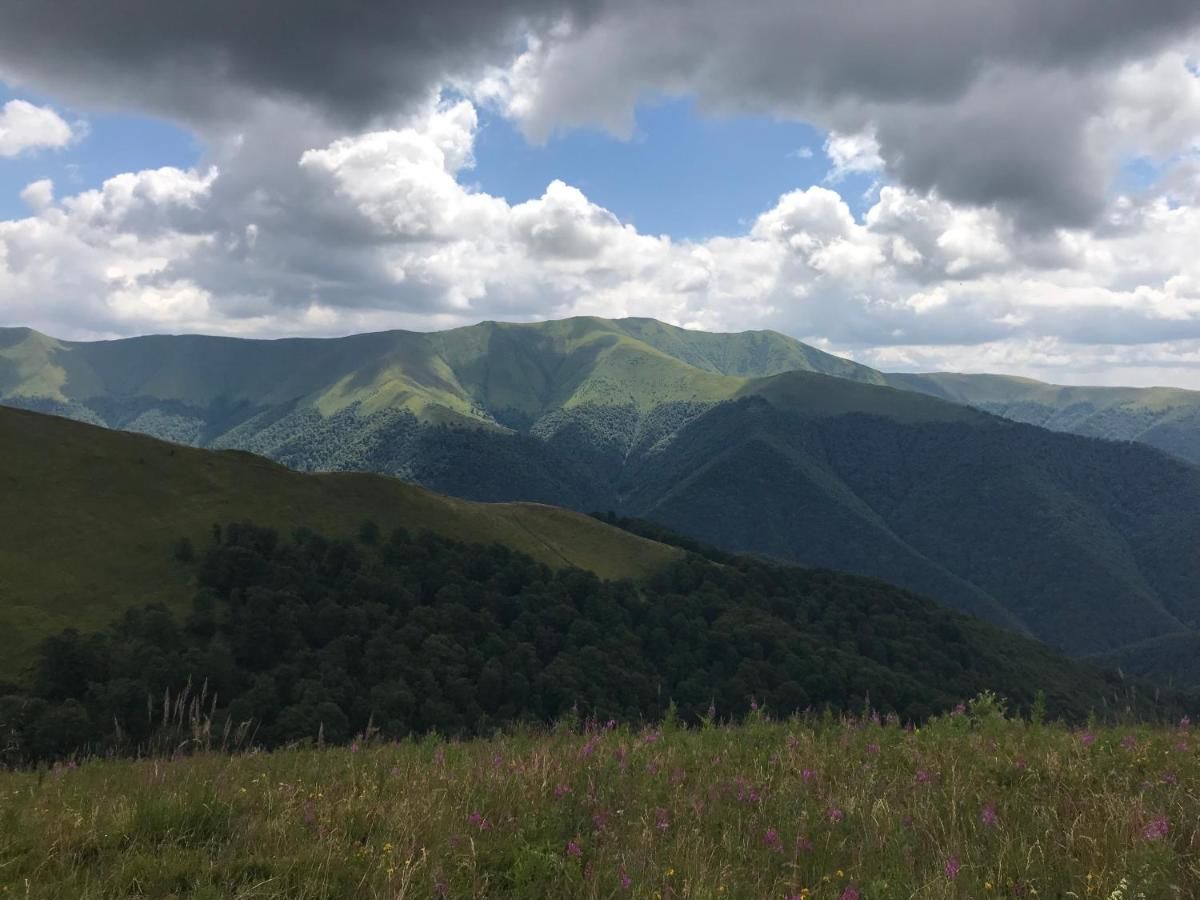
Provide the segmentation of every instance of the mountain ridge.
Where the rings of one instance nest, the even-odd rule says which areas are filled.
[[[1188,586],[1199,581],[1200,469],[1138,444],[1114,443],[1039,429],[924,391],[910,390],[873,370],[845,362],[772,332],[714,335],[643,319],[612,321],[583,317],[547,323],[490,323],[437,333],[383,332],[340,339],[238,340],[164,337],[75,345],[24,332],[0,337],[0,401],[202,446],[249,450],[303,471],[365,470],[395,475],[451,495],[486,501],[526,500],[648,518],[728,550],[756,553],[879,577],[1076,653],[1099,653],[1200,625],[1200,602]],[[42,396],[14,396],[17,377],[43,385]]]

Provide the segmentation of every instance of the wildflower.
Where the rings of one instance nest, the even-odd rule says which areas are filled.
[[[489,820],[476,810],[468,816],[468,822],[479,830],[484,831],[489,830],[492,826]]]
[[[589,739],[582,747],[579,754],[581,759],[588,759],[593,755],[600,741],[600,736],[596,735]]]
[[[619,869],[618,882],[622,890],[628,891],[632,884],[632,879],[623,867]]]
[[[1084,746],[1091,746],[1095,741],[1095,735],[1090,732],[1084,732],[1079,739]]]
[[[929,772],[923,769],[919,769],[914,776],[916,783],[921,784],[928,784],[932,781],[932,777]]]
[[[605,730],[610,731],[614,730],[617,726],[617,721],[614,719],[609,719],[606,723]]]
[[[980,816],[982,824],[988,827],[993,828],[997,827],[998,823],[998,817],[994,805],[988,804],[984,806]]]
[[[1165,816],[1159,816],[1150,821],[1142,830],[1143,838],[1147,841],[1158,841],[1168,836],[1169,830],[1169,822]]]
[[[951,712],[951,717],[960,717],[964,715],[966,711],[966,707],[965,703],[961,703],[957,704]]]
[[[1015,762],[1015,766],[1018,770],[1023,771],[1028,769],[1028,764],[1026,760],[1022,757],[1018,757]]]
[[[682,768],[675,768],[672,772],[670,778],[670,783],[674,786],[678,786],[684,782],[686,775]]]
[[[571,793],[571,787],[565,784],[561,783],[554,788],[554,795],[556,799],[561,799],[565,796]]]
[[[359,745],[357,741],[353,741],[349,748],[351,753],[359,753]]]
[[[841,895],[840,900],[860,900],[861,896],[860,892],[853,886],[847,885]]]
[[[581,846],[577,840],[570,840],[566,846],[566,856],[578,858],[582,855],[582,850]]]
[[[802,772],[802,780],[806,782],[812,781],[816,777],[816,773],[813,769],[805,768]]]
[[[670,826],[668,811],[664,808],[658,807],[655,811],[655,826],[657,830],[666,832]]]
[[[959,860],[956,856],[951,856],[946,861],[944,868],[945,875],[948,879],[953,880],[957,878],[961,868]]]
[[[759,708],[758,704],[755,698],[752,696],[750,706],[752,712],[756,712]]]
[[[878,743],[869,743],[866,747],[866,752],[873,755],[880,753],[880,747]]]
[[[647,744],[651,744],[656,742],[660,739],[661,735],[658,731],[648,731],[644,737],[644,742]]]
[[[796,845],[797,851],[807,853],[813,851],[814,845],[810,838],[803,835],[797,836]]]
[[[607,810],[598,810],[593,815],[592,820],[595,831],[605,831],[610,815]]]
[[[832,824],[838,824],[843,820],[844,816],[842,810],[832,806],[826,811],[826,816]]]
[[[1121,748],[1128,751],[1134,750],[1137,745],[1136,737],[1132,735],[1126,735],[1120,743]]]
[[[783,848],[782,841],[778,832],[775,828],[772,827],[767,829],[763,836],[763,843],[769,849],[775,852],[782,852]]]
[[[439,765],[443,765],[445,762],[445,755],[443,747],[439,746],[434,750],[434,762]]]
[[[1190,728],[1191,722],[1191,718],[1185,715],[1180,720],[1178,726],[1180,730],[1186,730]]]

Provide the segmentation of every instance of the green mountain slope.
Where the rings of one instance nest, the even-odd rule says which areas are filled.
[[[886,376],[888,384],[976,407],[1013,420],[1060,431],[1117,441],[1135,441],[1149,445],[1194,463],[1200,463],[1200,392],[1173,388],[1072,387],[1049,384],[1030,379],[1006,376],[937,373],[933,374],[891,374]]]
[[[302,525],[340,535],[354,534],[366,518],[384,528],[427,529],[460,541],[504,544],[551,566],[574,565],[605,577],[645,577],[681,555],[678,551],[599,523],[581,514],[530,503],[487,505],[441,496],[391,478],[362,474],[315,475],[296,473],[270,461],[244,453],[195,450],[131,434],[105,430],[53,417],[0,407],[0,508],[6,521],[0,547],[0,630],[6,637],[0,677],[11,677],[43,635],[68,626],[100,627],[123,608],[158,600],[176,606],[190,597],[187,568],[172,561],[171,546],[183,536],[203,547],[213,523],[249,518],[287,532]]]

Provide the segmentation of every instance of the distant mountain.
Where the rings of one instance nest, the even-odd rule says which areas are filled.
[[[937,373],[933,374],[889,374],[886,381],[890,385],[965,404],[1017,421],[1065,432],[1117,441],[1138,441],[1194,463],[1200,463],[1200,392],[1168,387],[1144,388],[1060,386],[1012,376]]]
[[[528,325],[490,323],[434,334],[392,332],[331,340],[248,341],[198,337],[152,337],[84,344],[65,343],[21,329],[0,335],[0,393],[7,402],[204,446],[246,449],[304,470],[356,469],[394,474],[449,494],[483,500],[529,500],[644,517],[722,547],[880,577],[1076,653],[1102,652],[1161,635],[1194,630],[1200,621],[1200,470],[1146,447],[1093,440],[1014,423],[941,398],[883,385],[894,379],[770,332],[718,335],[675,328],[650,320],[573,319]]]
[[[108,431],[53,417],[0,407],[0,493],[4,535],[0,542],[0,628],[6,649],[0,657],[0,678],[13,677],[43,636],[66,627],[99,628],[129,606],[161,601],[176,608],[190,600],[189,568],[173,561],[173,546],[186,537],[199,552],[209,543],[212,524],[248,519],[289,532],[303,526],[343,536],[355,535],[365,520],[374,521],[384,533],[401,526],[473,543],[500,543],[553,567],[575,566],[605,577],[642,578],[662,569],[683,553],[572,512],[536,504],[478,504],[442,496],[395,479],[363,474],[314,475],[297,473],[250,453],[198,451],[133,434]]]

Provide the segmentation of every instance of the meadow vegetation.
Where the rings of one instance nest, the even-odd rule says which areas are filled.
[[[0,773],[0,898],[463,898],[762,898],[828,900],[1007,898],[1191,898],[1200,882],[1200,735],[1188,725],[1077,727],[1004,717],[1001,701],[985,696],[914,729],[890,718],[811,716],[772,721],[761,708],[736,727],[710,720],[689,730],[671,718],[652,728],[565,719],[552,729],[521,729],[471,741],[359,739],[341,748],[295,748],[233,756],[213,753],[133,761],[85,760],[37,770]]]

